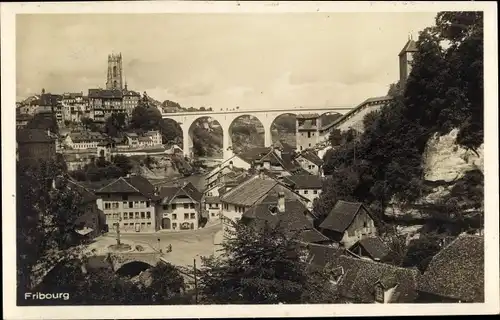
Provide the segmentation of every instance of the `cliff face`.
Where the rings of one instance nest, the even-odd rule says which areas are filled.
[[[484,144],[475,152],[464,148],[456,144],[456,140],[459,130],[455,129],[448,134],[441,136],[435,135],[428,141],[424,156],[424,180],[429,181],[437,181],[450,182],[462,178],[466,172],[474,170],[479,170],[484,173],[484,156],[483,152]]]
[[[481,211],[484,205],[482,176],[484,172],[484,144],[475,151],[465,149],[456,143],[458,129],[454,129],[450,133],[440,136],[436,134],[428,140],[423,157],[423,168],[424,174],[423,179],[424,185],[428,188],[418,200],[410,204],[399,204],[394,201],[386,208],[385,215],[390,216],[406,216],[414,218],[426,218],[432,213],[448,213],[451,207],[464,213]]]

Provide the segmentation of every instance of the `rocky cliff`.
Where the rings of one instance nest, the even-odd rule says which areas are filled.
[[[405,216],[409,218],[422,219],[447,215],[452,218],[456,218],[457,214],[467,215],[471,216],[477,213],[482,213],[484,207],[483,184],[484,160],[484,144],[476,150],[467,150],[456,143],[458,128],[444,135],[435,135],[428,140],[423,157],[423,181],[424,189],[420,198],[412,204],[401,204],[394,201],[387,207],[385,212],[386,216],[399,217]]]

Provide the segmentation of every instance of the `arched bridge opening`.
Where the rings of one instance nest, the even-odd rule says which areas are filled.
[[[263,123],[255,116],[245,114],[237,117],[229,124],[229,146],[233,153],[238,153],[252,147],[264,147],[265,141],[265,129]]]
[[[297,118],[296,114],[292,113],[284,113],[279,115],[272,121],[271,126],[271,138],[273,144],[281,142],[282,143],[284,142],[288,144],[293,147],[295,147],[297,141],[296,137],[297,129]]]
[[[192,122],[188,130],[188,142],[187,146],[189,149],[189,153],[194,158],[210,158],[219,159],[223,158],[223,145],[224,133],[220,122],[210,116],[201,116]]]
[[[154,266],[152,266],[152,265],[143,261],[131,261],[124,264],[118,268],[115,272],[118,276],[129,278],[134,277],[138,275],[142,272]]]
[[[160,127],[162,134],[162,143],[166,145],[170,148],[175,145],[182,147],[183,145],[183,131],[181,125],[176,121],[172,119],[166,118],[162,118],[160,122]]]

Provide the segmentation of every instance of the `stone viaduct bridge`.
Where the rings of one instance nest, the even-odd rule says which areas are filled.
[[[218,122],[222,128],[223,134],[223,155],[225,160],[233,155],[231,149],[232,149],[231,130],[233,122],[237,119],[243,116],[252,116],[258,119],[264,128],[264,133],[265,147],[272,146],[271,127],[274,122],[279,116],[287,114],[294,114],[294,115],[315,113],[321,115],[329,113],[338,113],[344,115],[354,108],[352,107],[325,107],[321,108],[301,107],[296,108],[278,109],[243,110],[217,111],[179,112],[181,113],[163,113],[161,118],[174,120],[181,126],[183,133],[183,154],[190,157],[193,143],[192,138],[192,125],[197,119],[208,117]]]

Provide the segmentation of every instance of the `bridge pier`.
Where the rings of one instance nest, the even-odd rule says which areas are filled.
[[[264,123],[263,122],[264,130],[264,146],[267,147],[271,147],[272,145],[272,137],[271,128],[272,124]]]

